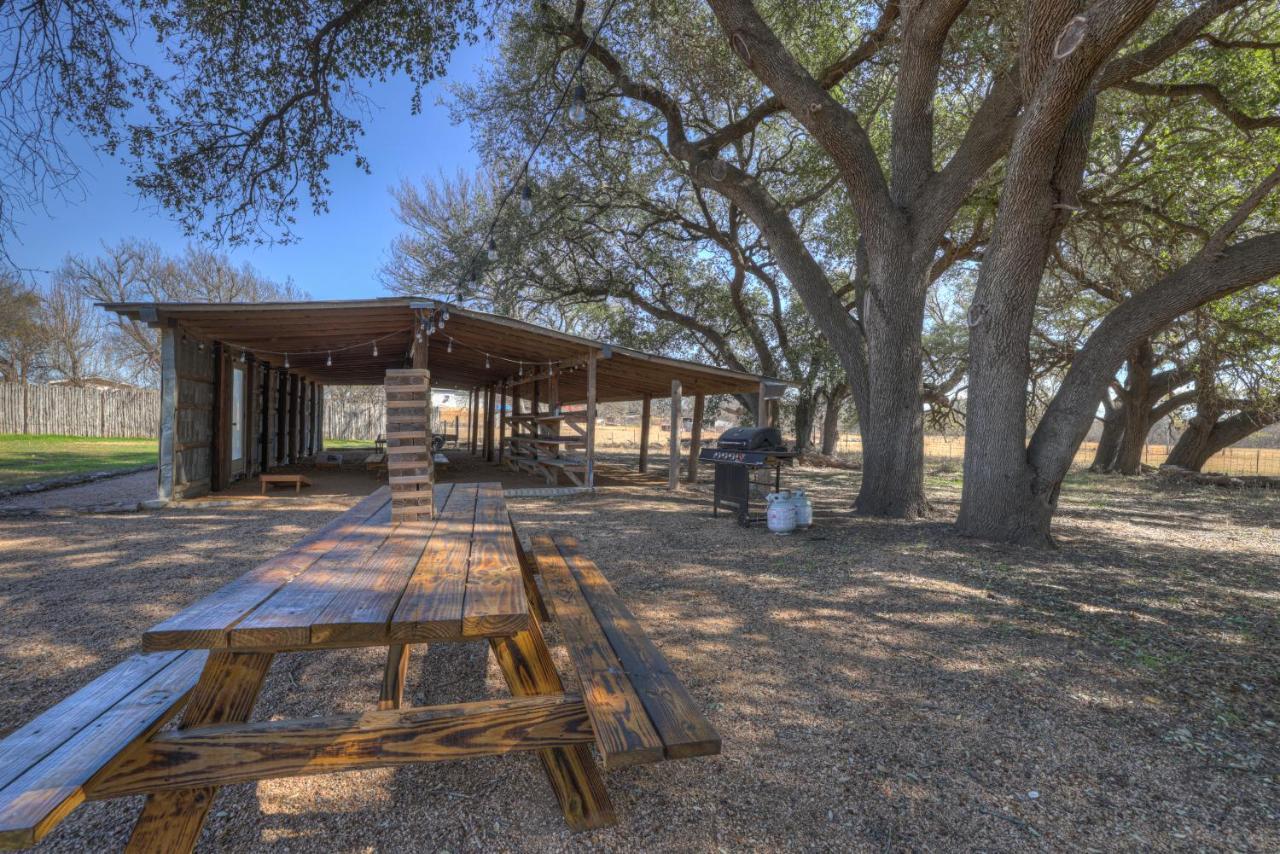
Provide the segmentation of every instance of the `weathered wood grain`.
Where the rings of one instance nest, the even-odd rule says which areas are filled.
[[[148,736],[166,722],[195,685],[205,659],[204,651],[193,651],[174,655],[149,678],[139,679],[146,670],[132,666],[121,674],[132,678],[131,690],[30,766],[0,791],[0,849],[31,846],[45,835],[85,799],[85,789],[98,774],[134,743]],[[71,716],[65,708],[52,721],[59,736],[68,733]],[[99,689],[82,700],[97,704],[104,696]],[[28,728],[24,737],[36,734]]]
[[[378,705],[378,710],[389,710],[400,709],[402,705],[411,649],[407,644],[390,644],[388,648],[387,661],[385,667]]]
[[[509,518],[503,498],[501,485],[497,483],[483,483],[478,486],[475,520],[463,610],[462,631],[464,637],[484,637],[513,634],[528,625],[528,604]]]
[[[433,533],[436,522],[423,519],[405,521],[394,527],[390,535],[372,556],[343,580],[331,601],[312,621],[310,638],[313,643],[349,642],[357,645],[389,641],[389,623]],[[452,489],[452,484],[435,488],[436,516],[443,512]]]
[[[582,554],[575,537],[557,534],[553,543],[570,570],[576,583],[642,702],[654,727],[662,738],[667,758],[672,759],[720,753],[720,738],[661,653],[597,566]]]
[[[391,622],[389,635],[393,642],[404,643],[438,640],[459,640],[462,636],[462,619],[468,562],[476,510],[477,488],[475,484],[456,484],[436,521],[432,535],[406,586]]]
[[[228,630],[261,603],[335,547],[346,537],[354,533],[372,516],[387,506],[390,499],[389,489],[382,487],[319,529],[300,540],[287,550],[181,612],[151,628],[142,636],[143,650],[210,648],[226,647]]]
[[[363,524],[229,630],[228,639],[230,648],[268,649],[274,647],[302,647],[310,642],[312,625],[352,575],[356,574],[384,542],[391,532],[391,507],[384,506]]]
[[[168,789],[227,785],[258,780],[497,755],[589,743],[593,735],[581,697],[557,694],[315,718],[211,726],[177,732],[152,739],[95,788],[91,797],[107,798]]]
[[[615,811],[588,746],[581,744],[576,746],[548,748],[537,752],[568,826],[579,831],[606,827],[616,823]],[[528,627],[515,636],[490,638],[490,647],[514,696],[521,697],[562,693],[563,685],[551,659],[536,618],[531,618]]]
[[[568,566],[549,536],[537,535],[532,538],[532,546],[556,616],[556,623],[578,674],[596,735],[596,742],[606,768],[615,768],[661,761],[666,757],[663,740],[651,722],[645,706],[577,584]]]
[[[61,745],[91,724],[105,712],[171,663],[179,655],[178,651],[133,656],[95,679],[27,724],[13,731],[0,742],[0,790]]]
[[[212,652],[209,656],[183,713],[179,728],[185,729],[220,723],[243,722],[250,715],[273,657],[269,654],[256,653]],[[201,829],[217,792],[216,786],[177,788],[149,794],[126,847],[127,853],[152,852],[167,854],[193,851]],[[113,768],[102,776],[107,779],[116,772]],[[129,757],[123,757],[120,764],[129,761]]]

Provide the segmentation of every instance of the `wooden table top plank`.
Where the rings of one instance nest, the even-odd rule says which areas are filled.
[[[390,536],[359,572],[351,575],[326,608],[312,622],[311,639],[313,643],[347,642],[365,644],[389,641],[389,623],[431,537],[438,520],[405,520],[394,527]],[[443,513],[453,484],[435,486],[433,493],[437,518]]]
[[[389,506],[390,492],[385,485],[319,529],[301,539],[285,551],[144,633],[142,641],[143,649],[149,651],[181,649],[220,648],[228,645],[228,631],[253,610],[349,536],[354,535],[370,517]]]
[[[720,752],[720,738],[658,648],[652,642],[635,617],[595,564],[580,553],[576,539],[567,535],[557,535],[558,549],[630,680],[636,688],[653,725],[661,736],[668,759],[715,754]]]
[[[304,647],[310,644],[311,627],[317,615],[326,608],[351,575],[358,573],[391,533],[391,508],[389,504],[379,510],[354,532],[321,557],[242,620],[228,632],[229,646],[234,649],[271,649]]]
[[[528,624],[528,604],[512,531],[500,483],[479,484],[462,620],[463,637],[510,636],[526,628]]]
[[[661,761],[665,755],[664,741],[653,725],[643,702],[578,586],[565,560],[549,537],[537,534],[530,541],[556,617],[556,624],[563,637],[580,680],[584,698],[595,729],[597,745],[607,768]]]
[[[456,484],[444,507],[438,515],[433,533],[407,584],[391,621],[390,636],[394,643],[421,642],[432,640],[456,640],[461,638],[463,606],[469,554],[476,511],[477,484]]]

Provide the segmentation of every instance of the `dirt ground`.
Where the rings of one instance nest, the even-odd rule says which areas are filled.
[[[949,530],[958,500],[957,475],[939,471],[928,478],[935,518],[909,523],[852,517],[846,510],[857,473],[803,469],[790,478],[813,490],[818,520],[813,531],[783,538],[711,518],[704,486],[672,496],[648,486],[610,486],[594,496],[511,500],[520,527],[575,532],[661,647],[723,737],[722,756],[616,771],[606,778],[621,821],[611,830],[569,834],[532,755],[240,785],[222,791],[202,838],[203,851],[287,851],[1190,850],[1280,850],[1280,627],[1277,620],[1280,495],[1160,488],[1152,480],[1075,476],[1065,490],[1056,551],[1045,552],[966,541]],[[316,500],[114,516],[0,518],[0,732],[15,727],[132,651],[142,630],[265,559],[354,500]],[[371,708],[379,692],[380,655],[364,650],[278,657],[257,711],[260,717],[295,717]],[[415,704],[504,696],[502,680],[483,645],[439,645],[412,661],[409,692]],[[138,807],[135,799],[82,807],[41,845],[41,851],[118,850]]]

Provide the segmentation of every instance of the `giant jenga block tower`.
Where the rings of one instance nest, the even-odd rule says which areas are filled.
[[[395,522],[433,517],[433,500],[434,473],[430,429],[431,398],[429,371],[424,369],[386,370],[385,381],[387,416],[387,467],[392,500],[392,518]]]

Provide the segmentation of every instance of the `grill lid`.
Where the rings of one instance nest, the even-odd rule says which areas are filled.
[[[717,444],[718,449],[758,451],[762,450],[785,450],[780,431],[774,427],[735,427],[725,431],[720,437]]]

